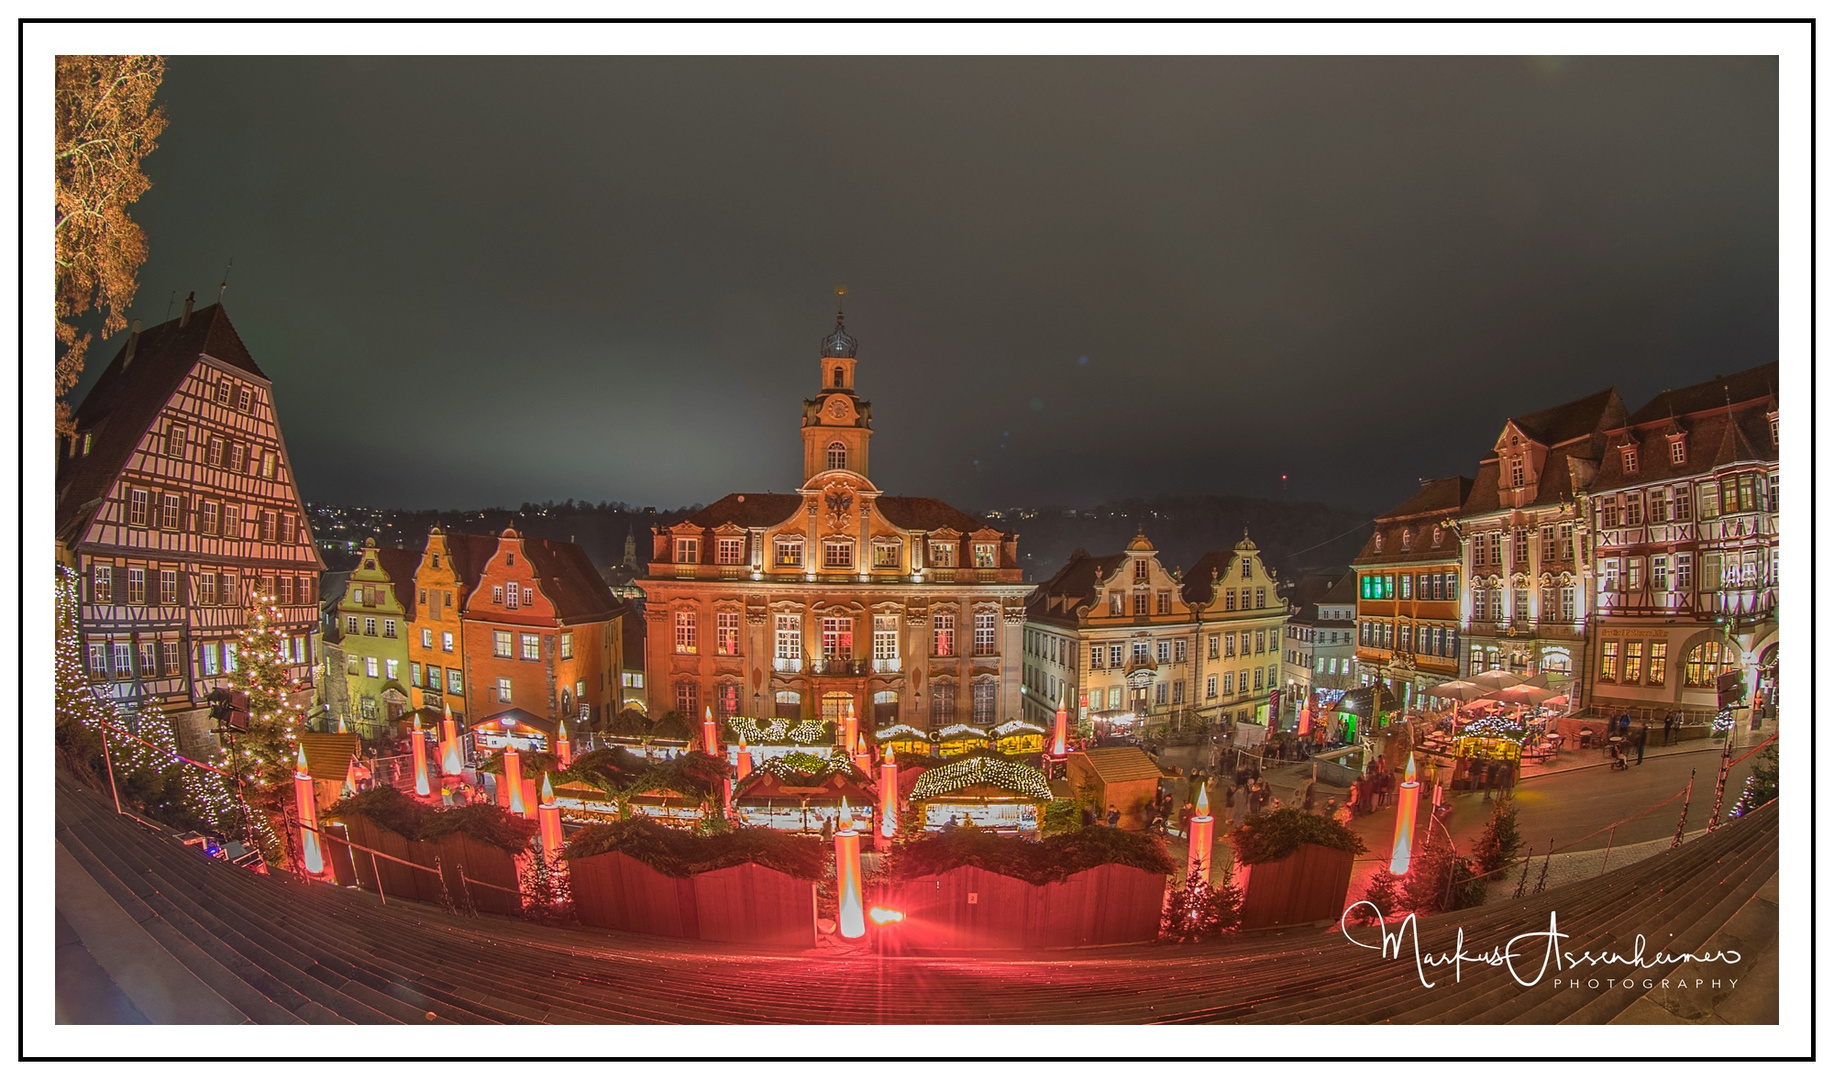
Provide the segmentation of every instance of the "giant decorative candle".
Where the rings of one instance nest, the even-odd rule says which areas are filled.
[[[559,860],[563,844],[563,834],[560,810],[555,798],[549,777],[544,772],[541,793],[541,802],[538,808],[538,819],[544,857],[551,863]]]
[[[427,767],[426,742],[420,719],[416,714],[411,735],[416,795],[425,798],[431,796],[431,789],[428,777]]]
[[[1312,721],[1311,710],[1311,700],[1309,696],[1304,703],[1298,720],[1297,735],[1304,736],[1310,733]]]
[[[869,776],[871,775],[872,765],[871,757],[864,742],[863,735],[856,735],[856,741],[853,756],[854,763],[861,772]]]
[[[1411,854],[1419,791],[1413,756],[1410,752],[1407,762],[1404,781],[1398,793],[1393,852],[1390,865],[1390,872],[1396,875],[1405,875],[1410,868]]]
[[[897,823],[898,777],[894,751],[888,746],[880,768],[880,824],[876,836],[875,849],[882,850],[888,848],[896,832]]]
[[[857,717],[850,702],[843,713],[843,726],[842,741],[843,753],[854,754],[858,737],[858,728]]]
[[[752,770],[751,756],[745,740],[742,735],[737,751],[737,757],[735,765],[735,777],[737,781],[742,781],[749,776]]]
[[[859,835],[855,830],[851,811],[844,796],[841,807],[840,829],[835,834],[836,865],[838,905],[838,927],[842,938],[855,939],[864,936],[865,931],[861,881],[861,871]]]
[[[703,724],[703,750],[710,755],[717,755],[719,746],[716,726],[710,705],[705,710]]]
[[[572,748],[563,719],[558,724],[558,728],[555,746],[556,761],[563,770],[569,767],[572,759]]]
[[[1214,840],[1214,817],[1210,814],[1206,785],[1200,784],[1193,817],[1189,821],[1189,842],[1188,861],[1189,873],[1198,876],[1200,880],[1208,881],[1210,877],[1211,857]]]
[[[299,746],[294,780],[296,807],[301,826],[301,841],[304,869],[310,876],[323,874],[324,866],[317,830],[316,802],[312,779],[309,774],[304,746]]]
[[[442,771],[449,777],[459,776],[463,770],[463,764],[455,722],[452,718],[449,705],[447,705],[442,723]]]
[[[519,754],[512,743],[505,745],[503,761],[503,782],[508,788],[508,809],[511,813],[527,817],[528,813],[522,794],[522,780]]]
[[[1055,714],[1054,731],[1051,756],[1056,759],[1062,759],[1067,757],[1067,706],[1061,697]]]

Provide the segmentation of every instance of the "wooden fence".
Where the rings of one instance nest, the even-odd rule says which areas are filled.
[[[435,841],[412,841],[360,815],[349,814],[343,820],[349,842],[395,857],[378,859],[361,850],[353,850],[339,840],[334,829],[323,830],[330,868],[338,885],[356,885],[384,896],[438,903],[442,901],[442,873],[446,897],[459,904],[468,893],[477,912],[512,914],[521,910],[519,878],[515,856],[505,850],[454,832]],[[460,870],[471,883],[460,881]]]
[[[816,943],[815,883],[750,863],[680,878],[667,876],[622,853],[611,852],[569,860],[570,885],[578,916],[585,924],[619,930],[701,940],[808,947]]]
[[[1036,885],[973,867],[959,867],[936,876],[891,883],[871,892],[866,903],[893,908],[905,914],[896,931],[902,945],[913,948],[970,949],[1055,948],[1151,941],[1157,937],[1167,884],[1166,875],[1118,864],[1111,864],[1070,875],[1065,881]]]
[[[1241,910],[1241,926],[1243,930],[1337,920],[1342,916],[1355,856],[1350,852],[1306,843],[1295,853],[1277,861],[1236,868],[1236,883],[1244,892]]]

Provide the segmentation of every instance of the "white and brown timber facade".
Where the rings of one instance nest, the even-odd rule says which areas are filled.
[[[1651,720],[1678,711],[1690,720],[1704,720],[1718,710],[1718,677],[1735,672],[1770,702],[1777,674],[1779,480],[1777,366],[1774,362],[1736,374],[1662,393],[1609,433],[1602,462],[1587,494],[1597,583],[1592,655],[1585,669],[1589,700],[1603,710],[1630,709]]]
[[[75,435],[59,448],[56,532],[59,557],[81,574],[83,661],[92,680],[111,686],[116,699],[143,712],[159,710],[174,721],[182,743],[193,744],[207,726],[205,696],[226,681],[251,594],[276,596],[296,687],[308,689],[318,650],[318,583],[323,564],[316,550],[275,413],[271,383],[246,350],[220,304],[193,311],[188,299],[182,316],[131,336],[75,412]]]
[[[648,694],[652,712],[678,711],[692,720],[703,714],[836,718],[852,706],[866,730],[900,721],[928,731],[963,721],[984,726],[1019,716],[1025,594],[1014,535],[997,530],[935,499],[884,495],[868,478],[871,407],[854,390],[855,342],[838,322],[820,348],[821,390],[803,405],[804,478],[794,493],[733,493],[673,524],[657,527],[645,587]]]

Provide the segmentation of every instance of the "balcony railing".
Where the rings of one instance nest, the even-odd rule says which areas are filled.
[[[843,676],[865,675],[868,671],[871,662],[859,659],[836,657],[824,657],[813,659],[811,668],[812,673],[819,675]]]
[[[803,669],[803,659],[799,657],[775,657],[773,661],[773,668],[776,672],[785,673],[800,673]]]
[[[884,659],[873,659],[872,664],[872,669],[875,674],[897,673],[901,668],[901,662],[899,658],[893,657]]]

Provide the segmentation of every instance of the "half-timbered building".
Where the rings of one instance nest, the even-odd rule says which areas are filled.
[[[79,569],[83,582],[81,629],[88,673],[142,713],[155,709],[174,720],[182,744],[193,745],[208,727],[206,697],[232,671],[250,597],[256,594],[275,597],[295,681],[308,700],[319,627],[318,581],[323,565],[314,545],[277,418],[271,382],[248,352],[220,303],[194,311],[188,298],[181,316],[130,336],[75,412],[75,430],[58,455],[56,534],[60,558]]]

